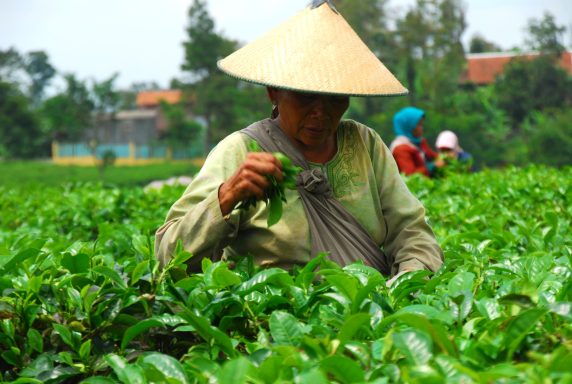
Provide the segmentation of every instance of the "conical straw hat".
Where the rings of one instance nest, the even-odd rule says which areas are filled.
[[[297,91],[355,96],[379,96],[402,95],[408,92],[394,76],[363,42],[328,0],[313,0],[318,6],[310,6],[261,37],[238,50],[218,62],[218,67],[232,77],[262,85]]]

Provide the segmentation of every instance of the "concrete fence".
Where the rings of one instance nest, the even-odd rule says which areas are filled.
[[[98,144],[95,149],[86,143],[61,143],[54,141],[52,144],[52,159],[55,164],[66,165],[74,165],[93,166],[101,162],[104,157],[108,153],[112,153],[115,158],[114,165],[142,165],[172,161],[186,161],[205,158],[201,144],[187,147],[174,148],[166,145],[137,145],[133,142],[122,144]]]

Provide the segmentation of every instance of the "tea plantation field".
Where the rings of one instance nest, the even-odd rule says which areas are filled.
[[[247,257],[231,264],[203,261],[203,273],[188,276],[183,268],[190,255],[181,250],[166,270],[160,270],[153,256],[153,233],[183,189],[174,186],[146,193],[139,187],[113,187],[90,183],[67,184],[59,186],[0,186],[0,381],[22,383],[312,383],[572,383],[572,170],[531,167],[453,176],[440,180],[408,179],[409,188],[425,203],[429,218],[447,259],[439,273],[418,272],[404,275],[389,289],[380,273],[358,263],[342,268],[318,256],[307,266],[289,272],[279,269],[258,270]]]

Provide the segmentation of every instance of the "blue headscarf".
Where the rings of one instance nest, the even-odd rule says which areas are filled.
[[[393,119],[394,133],[398,136],[406,136],[410,141],[416,145],[420,144],[422,140],[422,137],[417,137],[413,136],[413,132],[416,127],[421,119],[425,116],[425,112],[419,108],[413,107],[405,107],[395,114]]]

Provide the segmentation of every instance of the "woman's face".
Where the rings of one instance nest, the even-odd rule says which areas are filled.
[[[326,144],[330,143],[335,137],[336,130],[341,118],[349,106],[349,97],[306,93],[268,88],[268,94],[272,102],[277,104],[279,112],[278,120],[281,127],[289,136],[305,148],[313,150],[319,150]]]

